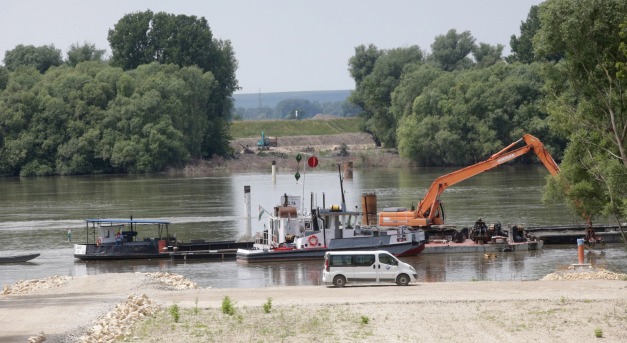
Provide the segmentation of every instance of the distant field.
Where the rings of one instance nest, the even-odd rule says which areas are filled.
[[[280,101],[288,99],[303,99],[318,103],[335,102],[342,102],[346,100],[350,94],[352,90],[335,90],[333,91],[312,91],[290,92],[264,93],[256,93],[234,94],[233,97],[235,102],[233,107],[256,108],[260,106],[275,107]]]
[[[280,137],[285,136],[316,135],[325,135],[345,133],[358,133],[360,124],[362,120],[358,118],[340,118],[338,119],[312,120],[276,120],[254,121],[234,121],[231,126],[231,135],[233,139],[256,137],[260,137],[262,130],[266,136],[276,136]]]

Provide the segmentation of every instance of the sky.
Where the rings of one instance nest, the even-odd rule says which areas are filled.
[[[37,46],[52,45],[61,50],[64,60],[70,45],[89,43],[110,53],[107,33],[126,14],[148,10],[173,14],[205,17],[215,38],[231,41],[238,61],[237,77],[240,88],[236,93],[256,93],[355,89],[355,84],[348,71],[348,62],[358,45],[374,44],[380,50],[417,45],[427,53],[436,36],[445,35],[451,28],[459,32],[470,31],[477,43],[500,44],[505,45],[504,56],[510,54],[509,43],[511,35],[520,36],[520,23],[525,21],[532,5],[540,4],[541,0],[270,0],[105,0],[98,1],[78,0],[0,0],[0,60],[4,59],[5,53],[20,44]]]

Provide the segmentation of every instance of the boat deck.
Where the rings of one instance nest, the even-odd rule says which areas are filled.
[[[520,251],[537,250],[541,249],[543,245],[542,241],[511,243],[504,242],[480,244],[468,239],[462,243],[454,243],[456,242],[442,240],[430,241],[426,244],[422,254],[433,254],[456,253],[489,253],[513,251]]]

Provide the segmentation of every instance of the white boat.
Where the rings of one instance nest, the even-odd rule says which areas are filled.
[[[396,256],[413,256],[418,254],[425,248],[425,236],[422,230],[411,230],[405,227],[381,228],[359,225],[358,218],[362,214],[355,211],[347,211],[344,201],[341,205],[333,205],[325,209],[311,209],[309,213],[299,213],[297,207],[300,202],[300,197],[284,195],[279,203],[269,215],[264,229],[256,234],[253,249],[238,249],[236,255],[237,261],[251,262],[286,261],[318,259],[323,261],[325,252],[330,251],[357,250],[385,250]]]

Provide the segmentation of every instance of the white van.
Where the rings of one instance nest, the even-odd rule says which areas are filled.
[[[348,282],[395,282],[399,285],[404,286],[416,281],[417,273],[415,268],[406,263],[400,261],[388,252],[383,250],[376,251],[348,251],[326,252],[325,257],[325,264],[323,274],[323,282],[327,284],[332,284],[337,287],[342,287]]]

